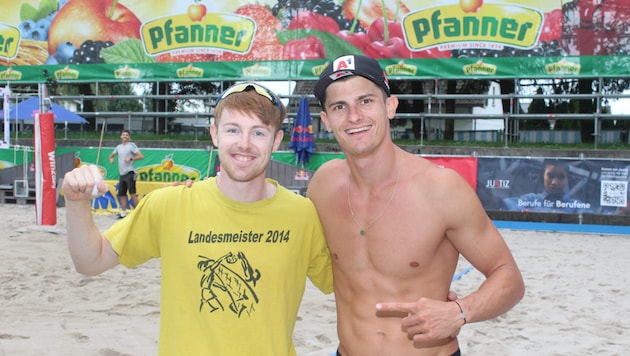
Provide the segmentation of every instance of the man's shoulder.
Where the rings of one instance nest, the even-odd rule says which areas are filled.
[[[334,158],[329,160],[328,160],[321,165],[322,167],[326,167],[333,166],[331,167],[340,166],[342,165],[344,166],[348,165],[345,163],[347,162],[345,158]]]
[[[347,167],[347,163],[345,159],[337,158],[329,160],[324,163],[315,171],[315,175],[321,175],[319,176],[326,175],[337,174],[338,171]]]
[[[406,162],[407,175],[414,176],[419,180],[432,180],[434,184],[443,185],[441,184],[447,185],[452,184],[452,180],[461,178],[461,175],[453,169],[421,156],[413,156],[410,160]]]
[[[314,194],[321,194],[323,190],[329,192],[333,191],[338,184],[343,181],[347,181],[348,171],[348,167],[347,162],[343,159],[337,158],[328,161],[321,165],[314,173],[308,186],[309,195]]]

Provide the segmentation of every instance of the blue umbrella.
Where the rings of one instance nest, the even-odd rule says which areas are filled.
[[[308,163],[310,157],[314,151],[315,143],[315,138],[313,130],[312,121],[308,100],[307,98],[301,98],[297,114],[295,121],[290,143],[290,148],[297,154],[296,162],[303,167]]]
[[[39,97],[32,97],[15,105],[11,105],[8,117],[11,120],[34,120],[34,116],[36,112],[39,112],[40,108],[40,102]],[[84,118],[58,104],[52,103],[49,111],[54,114],[54,123],[87,123],[88,121]],[[0,118],[4,118],[4,112],[0,112]]]

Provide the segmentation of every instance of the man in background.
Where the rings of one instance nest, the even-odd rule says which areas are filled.
[[[110,164],[113,164],[115,156],[118,156],[118,160],[119,180],[117,193],[120,205],[120,210],[119,217],[124,218],[127,214],[128,200],[127,193],[130,194],[134,207],[138,206],[138,197],[136,191],[136,184],[137,174],[135,171],[134,161],[141,160],[144,156],[135,143],[131,142],[131,134],[129,130],[122,130],[120,135],[121,141],[115,148],[109,156]]]

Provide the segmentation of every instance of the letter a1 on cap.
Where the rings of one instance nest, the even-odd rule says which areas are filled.
[[[336,59],[333,63],[334,72],[344,70],[355,70],[354,60],[354,56],[350,55],[346,56],[343,56]]]

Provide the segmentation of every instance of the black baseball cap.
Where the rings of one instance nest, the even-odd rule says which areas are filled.
[[[324,69],[319,78],[314,90],[315,97],[319,100],[322,105],[325,99],[325,93],[328,86],[336,80],[355,75],[359,75],[368,79],[384,90],[387,96],[391,96],[389,82],[384,71],[376,60],[372,58],[360,55],[344,55],[337,58]]]

